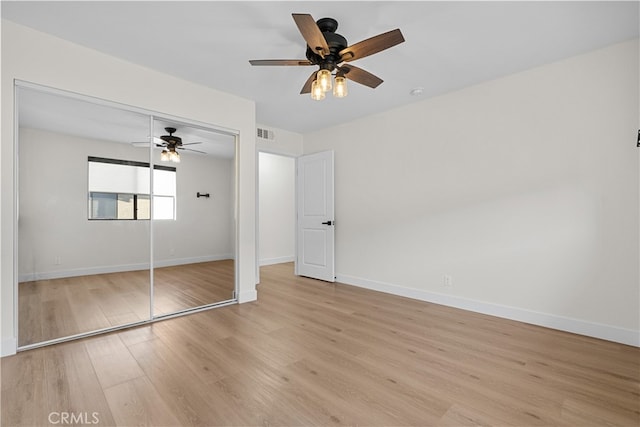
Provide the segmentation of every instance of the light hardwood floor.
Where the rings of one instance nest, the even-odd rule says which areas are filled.
[[[20,283],[18,295],[19,331],[19,345],[22,346],[100,329],[137,322],[149,319],[149,270],[132,271],[26,282]],[[154,315],[161,315],[213,303],[232,299],[234,288],[234,260],[222,260],[158,268],[154,269]]]
[[[92,421],[95,414],[101,425],[282,425],[459,426],[466,425],[571,426],[640,425],[640,349],[613,343],[347,286],[294,277],[291,264],[262,267],[258,302],[218,308],[133,329],[29,351],[2,359],[2,425],[47,425],[50,413],[68,412]]]

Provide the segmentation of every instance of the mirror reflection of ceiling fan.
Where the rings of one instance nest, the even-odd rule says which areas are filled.
[[[180,156],[177,150],[183,150],[206,154],[205,152],[189,148],[185,148],[186,145],[193,145],[202,144],[202,142],[183,143],[181,138],[173,134],[178,130],[175,128],[166,126],[165,131],[169,134],[158,137],[160,138],[154,137],[153,139],[156,146],[163,148],[160,157],[160,161],[170,161],[178,163],[180,162]],[[148,147],[149,142],[133,142],[132,144],[137,147]]]
[[[392,30],[353,44],[349,45],[343,36],[335,32],[339,24],[334,18],[322,18],[317,21],[309,14],[294,14],[292,16],[300,32],[307,44],[306,53],[306,59],[283,59],[249,60],[252,66],[318,66],[319,70],[312,73],[302,88],[301,94],[310,93],[313,100],[321,100],[325,98],[325,92],[332,89],[331,77],[334,72],[333,96],[341,98],[347,95],[346,79],[373,88],[381,84],[383,80],[369,72],[349,64],[349,62],[369,56],[392,47],[405,41],[404,37],[399,29]]]

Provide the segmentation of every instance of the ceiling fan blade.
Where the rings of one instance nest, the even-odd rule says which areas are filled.
[[[329,54],[330,52],[328,45],[323,35],[316,22],[310,14],[298,14],[294,13],[292,16],[300,32],[308,45],[311,49],[313,51],[322,57]]]
[[[300,94],[307,94],[311,92],[311,88],[312,84],[316,77],[317,72],[315,71],[314,71],[305,83],[301,90]]]
[[[274,59],[272,60],[249,60],[250,64],[254,66],[303,66],[314,65],[308,60],[298,60],[294,59],[290,60],[284,59]]]
[[[175,147],[178,149],[188,151],[204,154],[208,154],[206,152],[198,150],[187,148],[179,147]]]
[[[338,68],[338,70],[343,72],[346,78],[371,88],[375,88],[381,84],[383,80],[369,72],[363,69],[354,66],[349,64],[346,64]]]
[[[200,142],[184,143],[181,144],[181,146],[190,145],[195,145],[204,143],[200,141]]]
[[[395,29],[359,42],[345,48],[339,54],[342,61],[351,61],[365,57],[379,52],[392,47],[405,41],[404,37],[399,29]]]
[[[138,147],[148,147],[149,145],[149,141],[136,141],[131,143],[133,146]],[[163,146],[160,144],[164,144],[164,141],[157,137],[153,137],[154,143],[158,146]]]

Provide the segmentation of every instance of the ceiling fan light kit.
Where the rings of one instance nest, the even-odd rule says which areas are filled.
[[[406,41],[399,29],[380,34],[349,46],[346,39],[342,35],[335,33],[338,27],[337,21],[332,18],[321,18],[316,22],[310,14],[293,14],[292,16],[299,30],[307,44],[306,53],[307,60],[249,60],[250,64],[254,66],[318,66],[320,70],[312,73],[303,86],[301,94],[310,93],[312,99],[321,100],[326,97],[325,93],[333,89],[333,96],[339,98],[346,97],[348,93],[346,79],[375,89],[383,80],[365,70],[346,63],[377,53]],[[331,77],[335,70],[335,76],[333,84]]]
[[[177,150],[181,150],[190,151],[202,154],[207,154],[206,152],[184,147],[188,145],[193,145],[202,144],[202,142],[197,142],[183,143],[181,138],[173,134],[178,130],[172,127],[165,127],[164,129],[169,134],[158,137],[149,137],[153,142],[156,147],[162,148],[160,155],[160,161],[166,162],[168,161],[178,163],[180,162],[180,155]],[[143,142],[132,142],[132,145],[136,147],[148,147],[151,141],[147,141]]]
[[[186,145],[191,145],[202,144],[202,142],[183,143],[181,138],[173,134],[178,130],[176,128],[170,127],[166,127],[165,130],[168,134],[152,139],[162,142],[156,142],[154,146],[163,148],[160,154],[160,161],[169,162],[180,163],[180,155],[177,149],[191,151],[203,154],[207,154],[205,152],[183,147]],[[134,142],[134,146],[143,146],[148,143]]]
[[[180,155],[174,150],[168,149],[170,150],[164,149],[163,149],[160,156],[160,160],[163,161],[169,161],[177,163],[181,162],[180,161]]]

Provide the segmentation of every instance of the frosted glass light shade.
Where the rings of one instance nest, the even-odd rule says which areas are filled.
[[[331,90],[332,86],[331,77],[331,73],[329,70],[324,69],[320,70],[319,70],[316,76],[317,77],[316,79],[324,92]]]
[[[311,98],[315,100],[321,100],[325,98],[325,94],[317,80],[314,80],[311,87]]]
[[[348,93],[346,78],[343,76],[336,76],[335,79],[335,85],[333,89],[333,96],[339,98],[346,97]]]

